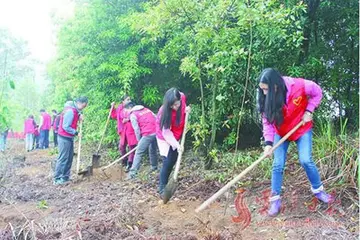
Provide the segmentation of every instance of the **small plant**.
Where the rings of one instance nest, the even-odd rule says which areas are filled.
[[[149,173],[146,171],[140,171],[138,175],[138,179],[142,181],[142,182],[146,182],[149,181]]]
[[[219,158],[218,157],[219,151],[215,148],[213,149],[209,152],[209,156],[212,158],[215,163],[218,163],[219,162]]]
[[[108,151],[108,155],[111,159],[115,159],[119,157],[120,155],[119,156],[119,151],[116,149],[111,149]]]
[[[56,155],[59,153],[58,150],[58,148],[53,148],[55,149],[51,149],[49,152],[49,153],[51,156]]]
[[[37,208],[42,209],[48,209],[48,205],[46,200],[42,200],[38,203]]]

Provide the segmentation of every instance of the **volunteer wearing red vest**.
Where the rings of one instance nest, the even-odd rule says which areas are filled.
[[[160,177],[159,192],[161,196],[168,182],[169,177],[176,162],[178,154],[178,152],[182,150],[179,143],[184,130],[185,118],[186,111],[190,111],[190,107],[186,107],[186,99],[185,95],[175,88],[170,88],[166,93],[164,97],[163,104],[160,108],[157,115],[156,122],[156,136],[157,142],[159,149],[160,154],[163,158],[163,165],[160,172]]]
[[[40,112],[41,116],[40,117],[40,125],[39,123],[40,129],[40,149],[45,149],[49,147],[49,131],[51,127],[51,116],[43,109],[41,109]]]
[[[155,115],[152,111],[140,105],[136,105],[131,102],[126,105],[126,109],[131,109],[130,118],[131,123],[138,141],[138,147],[136,151],[133,163],[129,173],[128,179],[135,178],[140,166],[142,158],[149,149],[149,155],[151,167],[151,172],[157,170],[158,161],[157,158],[157,149],[156,138],[155,131],[156,133],[155,122],[156,120]]]
[[[56,110],[52,110],[53,116],[51,126],[53,130],[53,135],[54,147],[57,147],[58,144],[57,139],[58,126],[59,126],[60,117]]]
[[[74,101],[70,101],[66,103],[63,111],[60,116],[60,119],[58,131],[58,146],[59,154],[57,160],[55,169],[54,182],[55,185],[63,184],[70,181],[70,173],[73,159],[74,149],[74,143],[73,141],[74,137],[78,135],[77,129],[78,121],[81,121],[81,111],[87,106],[88,100],[86,97],[80,97]]]
[[[34,120],[34,119],[33,115],[29,115],[28,119],[25,120],[24,124],[25,142],[26,151],[29,152],[32,150],[33,150],[34,140],[34,136],[36,124]]]
[[[275,70],[271,68],[266,68],[261,74],[259,80],[258,104],[261,115],[262,113],[263,129],[263,133],[265,140],[265,147],[264,154],[270,156],[272,145],[276,143],[302,120],[306,123],[301,127],[274,151],[274,157],[271,183],[272,195],[270,199],[270,208],[268,212],[270,216],[275,216],[280,212],[281,204],[280,196],[283,179],[283,173],[286,159],[287,151],[290,141],[295,141],[298,149],[300,163],[304,169],[311,184],[311,190],[316,198],[326,203],[332,202],[332,196],[326,193],[324,190],[317,167],[312,159],[312,115],[316,107],[320,104],[322,96],[322,90],[315,82],[299,78],[283,77]]]
[[[32,148],[36,149],[39,149],[40,133],[39,130],[39,125],[36,125],[34,131],[34,140],[35,138],[34,143],[34,147]]]
[[[136,147],[137,143],[137,140],[133,129],[129,119],[130,113],[130,109],[125,109],[125,105],[131,101],[130,96],[124,95],[122,102],[117,108],[114,107],[115,103],[112,103],[112,109],[111,118],[117,120],[117,129],[119,137],[119,150],[121,155],[125,155],[127,146],[129,146],[130,150]],[[128,157],[123,159],[122,164],[123,166],[127,166],[125,172],[128,172],[132,165],[135,153],[131,153]]]

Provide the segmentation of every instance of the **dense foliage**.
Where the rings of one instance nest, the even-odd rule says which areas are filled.
[[[60,110],[66,100],[81,95],[87,95],[90,99],[85,126],[88,140],[98,139],[111,102],[118,101],[126,93],[132,95],[136,102],[147,105],[156,111],[160,105],[164,92],[171,87],[179,87],[188,97],[188,101],[193,106],[192,124],[193,145],[210,152],[220,148],[228,149],[258,144],[261,136],[258,114],[256,110],[256,90],[258,73],[265,67],[275,67],[285,75],[297,76],[315,80],[324,90],[325,96],[317,117],[329,121],[341,116],[349,118],[348,126],[357,126],[359,101],[357,92],[358,84],[358,3],[354,0],[309,0],[305,1],[285,0],[248,0],[244,1],[224,0],[205,0],[199,1],[185,0],[148,1],[134,0],[84,0],[77,3],[75,16],[60,27],[58,35],[58,55],[48,66],[49,75],[52,81],[50,92],[54,92],[52,105]],[[105,139],[110,142],[116,139],[115,130]]]

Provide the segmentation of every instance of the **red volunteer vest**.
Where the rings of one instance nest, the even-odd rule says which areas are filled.
[[[295,84],[293,84],[289,96],[287,104],[283,108],[283,112],[284,120],[282,124],[278,127],[275,125],[276,132],[282,137],[286,135],[292,129],[301,121],[306,109],[307,105],[308,105],[308,101],[307,97],[305,93],[305,88],[304,79],[294,78]],[[313,122],[311,121],[302,126],[287,139],[291,141],[295,141],[301,137],[305,133],[312,128]]]
[[[43,113],[41,114],[43,118],[43,123],[41,127],[41,130],[49,130],[51,127],[51,117],[50,115],[46,113]]]
[[[75,107],[66,107],[62,113],[61,113],[59,126],[58,130],[58,134],[64,137],[74,137],[74,135],[69,133],[64,130],[62,126],[63,126],[63,121],[65,112],[69,110],[73,111],[73,113],[74,117],[72,122],[70,126],[74,129],[75,129],[76,131],[79,118],[79,114]]]
[[[29,118],[25,121],[25,134],[33,134],[35,132],[34,121],[33,119]]]
[[[157,133],[156,132],[156,118],[151,110],[147,109],[148,108],[144,108],[138,111],[134,111],[133,114],[137,117],[137,121],[139,125],[141,134],[141,136],[145,136],[153,134]]]
[[[176,111],[172,110],[172,115],[171,126],[170,128],[173,133],[176,140],[180,140],[181,137],[184,130],[185,121],[185,117],[186,113],[185,114],[186,104],[186,98],[184,94],[182,92],[181,94],[181,115],[179,124],[176,123]]]

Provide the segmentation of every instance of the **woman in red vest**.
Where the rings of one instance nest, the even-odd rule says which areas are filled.
[[[39,130],[40,128],[40,149],[45,149],[49,147],[49,131],[51,127],[51,116],[44,110],[46,109],[41,109],[40,112],[41,113],[40,118],[40,124]]]
[[[133,138],[132,135],[133,129],[131,129],[131,124],[129,118],[130,111],[125,110],[125,105],[132,101],[131,100],[130,96],[126,95],[122,98],[122,103],[117,106],[119,107],[115,108],[115,103],[114,101],[111,105],[112,107],[111,118],[117,120],[117,129],[119,137],[119,149],[120,153],[122,156],[126,154],[126,149],[128,145],[130,149],[132,149],[137,146],[137,141],[135,135]],[[126,165],[126,172],[128,172],[130,168],[134,158],[135,153],[131,153],[128,158],[124,158],[121,164],[125,167]]]
[[[280,196],[283,179],[283,173],[286,159],[287,151],[290,141],[295,141],[298,149],[300,163],[304,169],[311,184],[311,190],[316,198],[326,203],[332,202],[332,196],[326,193],[324,190],[317,167],[312,159],[312,128],[313,124],[312,119],[313,112],[320,103],[322,96],[322,90],[315,82],[299,78],[283,77],[275,70],[271,68],[266,68],[261,74],[259,80],[258,104],[263,123],[263,133],[265,140],[265,147],[264,154],[270,156],[272,153],[272,145],[276,143],[302,120],[306,123],[302,126],[274,151],[274,157],[271,183],[272,195],[270,199],[270,208],[268,212],[270,216],[275,216],[280,212],[281,204]]]
[[[36,125],[34,131],[34,145],[33,149],[39,149],[39,142],[40,138],[39,125]]]
[[[169,177],[175,164],[177,160],[178,152],[182,150],[179,141],[182,135],[184,130],[185,118],[186,111],[190,111],[190,107],[186,107],[186,99],[185,95],[175,88],[170,88],[166,93],[164,97],[163,104],[160,108],[157,115],[156,122],[156,137],[159,149],[160,154],[163,158],[163,165],[160,172],[160,176],[159,191],[161,197],[168,182]]]
[[[34,120],[34,119],[33,115],[29,115],[28,118],[29,119],[26,119],[24,123],[24,127],[26,151],[29,152],[32,150],[33,150],[34,140],[34,136],[36,124]]]
[[[122,129],[122,133],[120,141],[119,146],[121,153],[121,155],[125,155],[127,146],[128,146],[129,150],[130,151],[136,147],[138,143],[138,140],[136,136],[132,125],[130,121],[131,108],[129,109],[125,107],[130,103],[128,103],[124,108],[122,112],[122,122],[123,126]],[[125,173],[129,172],[133,164],[135,154],[134,152],[129,155],[127,159],[125,157],[124,164],[124,165],[126,165]]]
[[[156,121],[156,115],[149,109],[141,105],[135,105],[132,101],[125,106],[125,108],[130,110],[130,121],[135,137],[138,141],[138,145],[137,149],[135,153],[134,160],[127,179],[129,180],[135,178],[140,168],[142,158],[148,150],[151,167],[150,173],[157,171],[158,160],[157,157],[156,131],[155,123]]]

